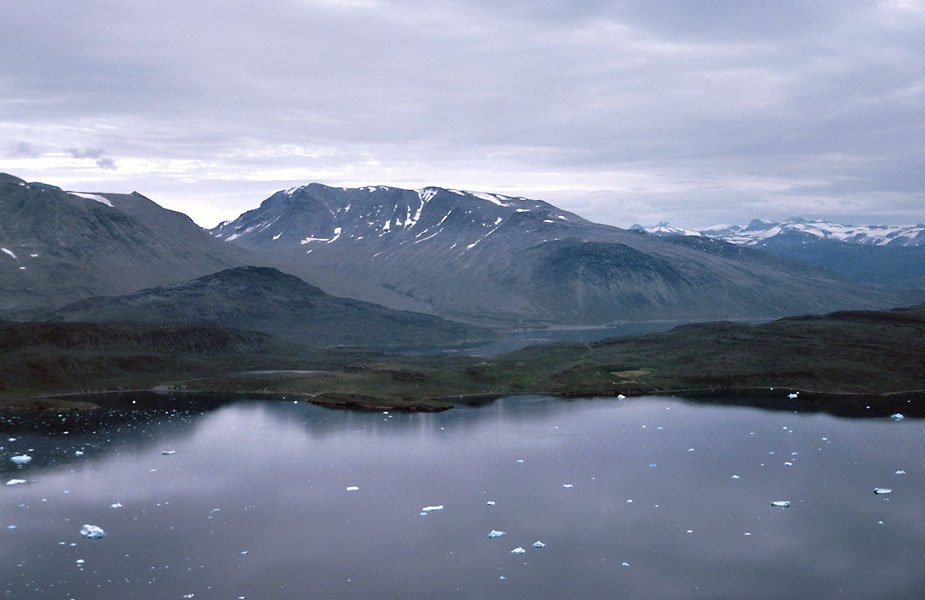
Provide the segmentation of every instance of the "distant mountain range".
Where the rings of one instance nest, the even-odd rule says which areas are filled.
[[[793,218],[784,222],[754,220],[746,226],[720,225],[698,231],[673,227],[667,223],[646,227],[634,225],[631,229],[662,237],[673,236],[709,237],[770,252],[776,255],[818,265],[858,282],[888,286],[925,290],[925,225],[889,226],[882,225],[856,226]]]
[[[713,239],[659,238],[591,222],[539,200],[432,187],[410,190],[381,186],[346,189],[313,184],[277,192],[256,208],[211,230],[212,235],[235,246],[329,269],[373,282],[427,304],[438,314],[458,319],[571,324],[595,324],[622,320],[762,317],[827,310],[841,307],[882,306],[902,303],[897,297],[869,290],[815,267]]]

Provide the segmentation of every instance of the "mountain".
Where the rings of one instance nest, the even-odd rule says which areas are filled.
[[[770,252],[776,255],[821,266],[855,281],[876,285],[925,290],[925,225],[893,226],[854,226],[793,218],[785,222],[754,220],[747,226],[725,225],[717,226],[700,231],[685,230],[662,223],[651,227],[633,226],[638,230],[657,236],[685,235],[710,237]]]
[[[437,313],[451,318],[572,324],[596,324],[622,320],[766,317],[850,307],[882,307],[900,303],[896,296],[863,288],[821,269],[709,238],[659,238],[591,222],[539,200],[431,187],[415,191],[381,186],[348,189],[312,184],[275,193],[257,208],[211,230],[215,237],[234,245],[316,265],[374,282],[430,305]]]
[[[418,346],[443,346],[474,338],[483,339],[491,335],[486,330],[419,313],[393,310],[374,304],[331,296],[295,277],[267,267],[241,267],[226,270],[190,281],[148,289],[122,296],[90,298],[67,305],[46,316],[46,320],[74,322],[122,322],[191,324],[260,331],[282,340],[312,346],[354,345],[389,347]]]
[[[0,173],[0,311],[9,315],[37,308],[56,307],[82,298],[123,294],[145,288],[179,282],[237,266],[254,265],[276,267],[311,282],[331,294],[372,301],[401,310],[428,310],[423,304],[374,284],[304,262],[289,263],[279,257],[255,253],[233,245],[218,242],[184,214],[165,209],[139,193],[125,194],[70,192],[43,183],[29,183],[10,175]]]

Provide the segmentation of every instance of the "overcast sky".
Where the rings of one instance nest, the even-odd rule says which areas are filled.
[[[278,189],[311,182],[353,186],[379,184],[415,188],[432,185],[542,198],[596,221],[622,226],[669,221],[677,226],[696,227],[794,215],[855,224],[925,222],[925,0],[813,1],[391,0],[0,0],[0,171],[78,191],[138,191],[165,206],[186,212],[206,227],[254,207]]]

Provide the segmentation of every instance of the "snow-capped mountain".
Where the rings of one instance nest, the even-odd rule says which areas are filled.
[[[854,287],[824,271],[711,239],[690,243],[688,238],[662,239],[591,222],[540,200],[432,187],[410,190],[381,186],[345,189],[312,184],[277,192],[255,209],[213,229],[211,234],[234,245],[299,260],[370,281],[428,304],[439,315],[464,318],[573,323],[601,323],[622,319],[744,317],[824,310],[835,307],[877,304],[870,291]]]
[[[898,226],[876,225],[859,226],[837,224],[824,221],[792,218],[784,222],[753,220],[746,226],[720,225],[697,231],[676,228],[664,223],[648,227],[636,226],[632,228],[657,236],[674,236],[678,235],[708,237],[767,251],[777,255],[821,266],[859,282],[918,289],[925,289],[925,224]]]
[[[882,246],[890,245],[911,246],[925,245],[925,224],[899,226],[879,225],[869,225],[859,226],[838,224],[819,220],[806,220],[798,218],[792,218],[784,222],[767,221],[755,219],[746,226],[730,225],[718,225],[698,231],[674,227],[665,222],[646,227],[635,225],[630,229],[641,230],[654,235],[700,235],[719,238],[732,243],[750,246],[760,246],[762,242],[778,236],[791,235],[811,236],[815,238],[856,244]]]

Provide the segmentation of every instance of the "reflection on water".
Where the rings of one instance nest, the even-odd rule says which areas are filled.
[[[561,401],[528,396],[437,414],[355,413],[287,403],[239,402],[199,413],[175,408],[123,414],[113,421],[83,416],[55,417],[55,427],[42,434],[21,424],[7,425],[0,440],[0,598],[261,598],[439,598],[588,598],[641,597],[674,598],[913,597],[922,587],[921,558],[925,553],[925,467],[922,420],[846,420],[822,414],[775,413],[746,408],[697,406],[665,398]],[[83,539],[79,532],[84,523],[98,525],[108,533],[102,540]],[[8,458],[27,452],[34,460],[18,467]],[[774,500],[790,500],[790,509],[772,508]],[[888,495],[874,495],[875,486],[894,490]],[[504,537],[488,539],[492,529],[508,532]],[[10,479],[26,479],[26,484],[3,486]],[[445,506],[421,516],[422,507]]]

